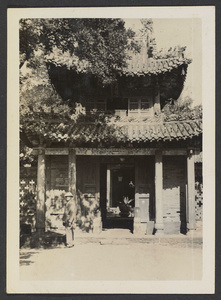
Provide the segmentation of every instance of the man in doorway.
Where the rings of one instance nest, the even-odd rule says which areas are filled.
[[[66,232],[66,246],[69,247],[69,248],[74,246],[74,230],[76,226],[76,217],[77,209],[76,202],[72,193],[71,192],[67,192],[65,195],[66,202],[65,207],[63,218],[63,225],[65,226]]]

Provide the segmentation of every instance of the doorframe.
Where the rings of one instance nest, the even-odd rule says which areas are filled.
[[[114,170],[119,170],[123,167],[121,166],[131,166],[131,170],[132,168],[134,171],[134,175],[135,185],[136,187],[136,164],[134,163],[113,163],[111,164],[107,164],[106,179],[106,208],[111,207],[112,197],[112,180],[111,171]],[[135,199],[135,195],[134,193],[134,197]],[[135,189],[136,191],[136,188]]]

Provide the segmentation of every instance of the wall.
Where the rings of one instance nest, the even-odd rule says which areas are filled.
[[[79,212],[78,216],[81,227],[87,231],[92,230],[93,226],[93,221],[95,217],[99,214],[100,210],[100,190],[99,175],[100,177],[99,170],[99,157],[85,156],[77,156],[77,189],[79,205]]]
[[[195,163],[195,213],[196,225],[197,229],[202,230],[203,212],[203,187],[202,168],[202,163],[198,162],[199,163]]]
[[[62,223],[62,219],[64,211],[65,199],[64,195],[68,190],[68,155],[54,155],[50,156],[46,156],[46,204],[45,202],[46,210],[45,216],[46,222],[46,230],[53,228],[65,229],[64,228]]]
[[[87,231],[91,229],[93,225],[92,221],[99,205],[99,176],[98,159],[97,157],[77,156],[76,162],[77,184],[76,182],[77,194],[78,215],[77,217],[79,226]],[[61,155],[63,156],[55,155],[57,156],[47,156],[46,165],[46,228],[63,228],[62,219],[65,201],[64,196],[68,189],[69,180],[68,177],[68,156]]]
[[[68,156],[66,155],[55,155],[51,156],[46,156],[46,186],[47,190],[63,190],[68,191]]]
[[[152,220],[154,220],[155,216],[154,192],[154,168],[155,160],[154,156],[144,156],[146,157],[140,156],[142,157],[135,157],[135,205],[136,207],[140,207],[140,214],[141,222],[146,222]]]
[[[181,232],[185,233],[186,227],[186,158],[179,156],[168,156],[163,158],[163,172],[164,176],[163,185],[163,212],[165,225],[172,224],[177,230],[175,223],[181,221]],[[100,157],[77,156],[77,183],[79,214],[79,218],[82,228],[89,229],[92,225],[91,221],[95,216],[100,205],[100,182],[101,178],[106,176],[106,170],[105,165],[100,168]],[[63,214],[64,200],[64,195],[68,188],[68,156],[46,156],[46,212],[47,228],[54,227],[63,228],[61,219]],[[136,202],[135,206],[139,206],[142,195],[148,199],[146,208],[149,212],[149,220],[155,220],[154,185],[154,168],[155,160],[154,156],[144,157],[134,157],[136,168],[135,183],[136,187],[135,194]],[[21,223],[31,224],[32,230],[34,230],[35,220],[37,167],[33,168],[21,168],[20,173],[20,217]],[[202,178],[202,164],[195,164],[196,176],[196,198],[195,210],[197,223],[202,222],[203,203]],[[104,185],[104,197],[106,197]],[[101,203],[106,204],[104,199]],[[166,231],[171,230],[166,227]]]
[[[21,167],[20,170],[19,193],[20,215],[20,220],[21,228],[20,226],[21,234],[23,230],[24,232],[22,233],[28,233],[27,230],[30,231],[35,231],[36,215],[36,198],[37,192],[36,194],[37,174],[37,167],[28,167],[30,168]]]
[[[178,232],[186,233],[186,157],[178,156],[167,156],[163,158],[163,217],[164,221],[165,233],[180,233]]]

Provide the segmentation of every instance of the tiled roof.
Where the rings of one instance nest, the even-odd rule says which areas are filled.
[[[179,52],[180,51],[169,53],[171,52],[164,53],[164,55],[160,55],[156,54],[155,56],[150,58],[147,53],[147,48],[143,47],[140,53],[135,54],[131,52],[129,54],[130,58],[127,62],[127,66],[123,69],[122,73],[128,76],[131,75],[139,75],[137,76],[145,75],[158,74],[167,72],[177,68],[183,65],[187,65],[191,63],[191,60],[184,57],[183,53]],[[67,52],[63,53],[59,50],[55,50],[55,51],[46,57],[47,61],[53,64],[58,67],[65,66],[68,70],[73,69],[79,73],[86,73],[90,68],[90,63],[85,60],[79,60],[77,56],[71,55]]]
[[[93,143],[102,142],[147,142],[183,140],[197,136],[202,135],[202,122],[201,118],[196,120],[180,121],[153,123],[116,122],[104,124],[88,123],[48,123],[45,131],[41,126],[41,131],[44,139],[59,142],[72,142],[81,143],[88,142]],[[33,124],[30,132],[25,134],[30,135],[38,134],[40,124]],[[26,127],[30,130],[30,126]]]
[[[149,58],[146,56],[143,57],[135,56],[132,60],[128,61],[128,67],[123,70],[123,73],[127,75],[133,75],[135,74],[139,76],[144,75],[158,74],[167,72],[179,67],[180,66],[186,64],[184,65],[190,64],[191,60],[183,58],[174,57],[168,58],[163,58],[159,59]]]
[[[140,44],[141,48],[140,52],[136,54],[131,52],[129,54],[131,59],[127,61],[128,66],[122,72],[127,75],[134,75],[132,74],[141,75],[146,75],[164,73],[172,70],[177,68],[182,65],[188,65],[192,61],[189,59],[184,57],[184,52],[186,48],[178,46],[173,49],[171,48],[166,51],[162,49],[158,53],[156,50],[156,45],[151,45],[153,46],[152,57],[149,57],[148,52],[149,50],[146,39],[142,39],[139,44]]]

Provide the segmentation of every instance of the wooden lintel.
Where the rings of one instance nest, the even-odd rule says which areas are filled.
[[[162,155],[187,155],[187,150],[183,149],[164,149],[166,150],[162,150]]]
[[[101,156],[116,156],[120,155],[129,156],[152,155],[155,155],[157,149],[155,148],[75,148],[76,152],[76,155]],[[45,155],[68,155],[69,153],[69,148],[45,148]],[[166,149],[162,150],[162,154],[163,156],[172,155],[187,155],[187,151],[188,150],[179,148],[180,149]],[[33,155],[38,155],[38,150],[36,147],[33,151]]]
[[[155,153],[155,149],[153,148],[146,148],[141,149],[135,148],[130,149],[126,148],[76,148],[76,155],[95,155],[104,156],[111,155],[109,156],[125,155],[129,156],[144,155],[154,155]]]
[[[126,155],[130,156],[143,155],[155,155],[156,149],[154,148],[135,148],[131,149],[125,148],[127,149],[117,148],[90,148],[76,148],[76,155],[112,155],[110,156],[117,155]],[[184,149],[166,149],[162,151],[163,156],[164,155],[186,155],[187,151]]]
[[[45,155],[68,155],[69,153],[69,149],[67,148],[46,148],[45,151]]]

